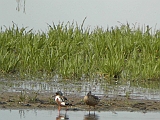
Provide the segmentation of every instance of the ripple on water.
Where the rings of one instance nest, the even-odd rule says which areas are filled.
[[[68,111],[66,115],[64,113],[66,112],[64,111],[63,110],[59,117],[58,114],[57,116],[58,112],[54,110],[35,110],[37,109],[29,110],[8,110],[0,109],[0,115],[2,115],[0,118],[0,120],[37,120],[35,119],[42,120],[46,119],[49,120],[108,120],[127,120],[131,119],[138,120],[158,120],[160,117],[160,112],[149,112],[145,113],[139,112],[133,112],[119,111],[115,112],[118,114],[115,114],[111,112],[96,112],[95,116],[94,114],[88,115],[88,112],[84,111],[78,111],[76,112],[72,111]]]
[[[123,96],[123,97],[128,95],[131,99],[143,99],[156,100],[160,100],[160,88],[148,87],[141,87],[144,85],[132,85],[132,84],[128,82],[124,83],[120,82],[115,84],[105,81],[107,80],[102,80],[98,81],[97,79],[89,80],[91,81],[87,80],[76,81],[70,80],[65,81],[59,80],[53,80],[45,82],[46,81],[38,80],[40,81],[36,80],[22,80],[24,81],[16,80],[6,80],[2,79],[4,80],[0,80],[0,91],[3,92],[7,91],[8,92],[18,92],[25,91],[29,93],[36,91],[37,91],[40,93],[54,93],[59,90],[63,91],[65,95],[72,94],[76,94],[82,96],[86,95],[89,90],[93,91],[91,92],[99,96],[107,96],[111,98],[119,96]]]

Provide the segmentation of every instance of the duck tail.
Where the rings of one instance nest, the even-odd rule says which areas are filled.
[[[69,106],[73,106],[73,104],[69,102],[66,102],[65,105]]]

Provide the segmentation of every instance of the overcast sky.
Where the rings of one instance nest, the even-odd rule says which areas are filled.
[[[126,24],[127,22],[131,24],[136,24],[141,26],[145,25],[149,25],[154,28],[155,28],[156,25],[156,29],[160,29],[160,0],[25,0],[25,13],[23,12],[24,10],[24,0],[4,0],[0,0],[0,26],[11,26],[13,21],[21,27],[22,26],[28,26],[29,28],[33,28],[36,30],[46,30],[47,28],[47,23],[52,24],[53,22],[58,25],[58,22],[62,22],[67,23],[67,21],[71,22],[76,21],[80,26],[85,17],[88,17],[85,21],[85,27],[90,26],[91,28],[95,28],[96,26],[103,27],[105,30],[107,27],[118,26],[121,24],[119,22]],[[20,1],[19,5],[20,11],[16,10],[18,6],[18,5],[17,1]]]

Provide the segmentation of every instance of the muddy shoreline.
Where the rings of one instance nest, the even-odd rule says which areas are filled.
[[[4,93],[0,93],[0,109],[57,109],[57,104],[55,103],[53,93],[40,93],[24,94],[17,92],[2,92]],[[123,96],[119,96],[115,98],[110,98],[106,96],[100,96],[99,98],[101,99],[99,103],[96,107],[96,111],[131,111],[129,112],[138,111],[146,112],[149,111],[160,111],[160,101],[158,100],[149,100],[131,99],[130,98]],[[68,107],[68,110],[75,111],[79,111],[88,110],[88,106],[83,102],[83,96],[80,96],[73,94],[66,96],[72,105]]]

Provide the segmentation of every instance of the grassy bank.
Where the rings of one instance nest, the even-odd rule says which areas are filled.
[[[46,33],[40,32],[35,33],[31,30],[26,32],[25,28],[19,28],[13,24],[13,27],[8,28],[4,31],[0,30],[0,70],[1,74],[20,74],[21,76],[28,75],[34,75],[39,74],[52,75],[57,74],[61,75],[65,78],[76,78],[82,76],[83,74],[87,75],[98,74],[102,75],[107,78],[120,78],[128,80],[135,79],[133,80],[159,79],[160,75],[160,33],[158,30],[151,34],[152,30],[147,26],[143,28],[139,27],[131,27],[127,24],[119,27],[109,28],[105,30],[101,28],[95,28],[92,32],[88,29],[83,29],[83,24],[80,26],[68,23],[68,24],[59,23],[58,25],[51,25]]]

